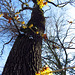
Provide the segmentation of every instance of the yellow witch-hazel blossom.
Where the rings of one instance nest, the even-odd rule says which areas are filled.
[[[48,0],[50,2],[54,0]]]
[[[4,16],[2,15],[4,14],[0,14],[0,17]]]
[[[39,34],[38,30],[37,32],[36,30],[36,34]]]
[[[24,20],[23,22],[22,20],[21,24],[25,24]]]
[[[41,9],[46,5],[47,5],[48,2],[45,0],[37,0],[37,3]],[[54,0],[48,0],[50,2]]]
[[[53,75],[53,74],[49,67],[47,66],[49,65],[45,65],[44,67],[39,70],[39,71],[34,74],[36,75]]]
[[[23,25],[22,28],[25,29],[28,27],[25,25]]]
[[[18,20],[19,18],[18,14],[17,16],[14,17],[14,19]]]
[[[33,27],[33,24],[32,24],[28,27],[31,28]]]
[[[15,15],[20,14],[20,12],[16,12]]]
[[[46,5],[47,5],[47,2],[44,0],[37,0],[37,3],[41,9]]]

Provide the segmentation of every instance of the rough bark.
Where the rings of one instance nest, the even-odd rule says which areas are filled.
[[[40,66],[41,68],[41,45],[42,41],[41,43],[41,37],[40,37],[36,35],[34,35],[35,37],[33,39],[29,37],[24,35],[19,35],[21,36],[18,36],[16,40],[10,53],[5,66],[4,69],[3,73],[1,74],[4,75],[35,75],[35,71],[39,69]]]
[[[41,66],[41,50],[42,42],[42,38],[39,33],[38,35],[33,32],[32,30],[28,29],[25,30],[23,29],[24,34],[19,35],[15,41],[15,42],[11,50],[6,63],[3,71],[2,75],[35,75],[35,71],[37,71]],[[38,28],[37,30],[42,34],[44,32],[45,28],[45,17],[44,19],[42,8],[41,10],[38,6],[33,9],[31,18],[29,22],[28,21],[28,25],[32,24]]]

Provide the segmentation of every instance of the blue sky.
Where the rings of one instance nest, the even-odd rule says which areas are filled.
[[[12,47],[12,46],[8,45],[5,46],[5,48],[4,48],[4,53],[0,59],[0,74],[1,73],[5,63],[6,62],[7,58]],[[71,16],[69,18],[70,21],[74,21],[75,22],[74,19],[75,19],[75,7],[69,6],[68,8],[70,8],[67,10],[67,15]],[[75,50],[67,50],[68,53],[75,52]],[[2,49],[2,45],[3,45],[2,42],[0,41],[0,51]],[[16,12],[18,9],[17,7],[18,6],[17,3],[16,3],[15,8],[16,8]],[[31,7],[33,6],[32,2],[29,3]],[[74,32],[75,30],[73,30],[71,34],[74,33],[75,36],[75,32]],[[17,2],[17,0],[15,1],[15,0],[13,0],[14,1],[13,6],[13,7],[15,2]],[[73,27],[75,27],[75,24],[72,25]],[[70,40],[70,37],[66,41]],[[69,55],[69,58],[71,56],[72,57],[72,55]],[[29,14],[27,15],[27,18],[29,16]],[[43,8],[47,8],[47,6]],[[75,47],[75,45],[72,46]],[[47,14],[46,14],[47,17]],[[19,3],[20,4],[20,3]],[[49,8],[49,7],[48,7]],[[27,11],[28,12],[28,11]],[[29,18],[28,18],[29,19]],[[8,41],[8,40],[7,40]]]

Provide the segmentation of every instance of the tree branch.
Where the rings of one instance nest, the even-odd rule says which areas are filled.
[[[58,68],[59,66],[55,61],[51,60],[47,57],[47,59],[46,57],[42,57],[42,59],[46,59],[55,64]]]
[[[59,37],[59,34],[57,22],[55,25],[57,30],[57,37],[61,45],[64,50],[66,57],[66,61],[65,66],[66,68],[67,62],[67,56],[68,58],[66,50],[64,46]],[[65,71],[66,73],[66,70]]]
[[[51,49],[51,51],[59,65],[58,69],[59,67],[59,70],[62,66],[58,57],[57,58],[57,53],[56,52],[54,53]],[[47,43],[49,48],[50,48],[50,47],[49,43]]]
[[[65,68],[53,71],[49,72],[51,73],[58,72],[69,69],[75,68],[75,65],[71,67],[65,67]]]
[[[13,17],[12,19],[14,24],[20,36],[20,33],[21,35],[20,31],[17,26],[16,23],[15,24]]]
[[[19,10],[19,12],[20,12],[27,9],[32,10],[34,9],[30,7],[25,7]]]
[[[22,3],[25,3],[21,0],[18,0]]]
[[[55,6],[56,7],[63,7],[69,3],[71,2],[69,1],[63,3],[57,4],[56,4],[47,0],[46,0],[47,2]]]
[[[9,42],[4,43],[3,47],[1,51],[0,58],[3,53],[4,48],[6,44],[8,44],[12,41],[13,37],[8,41]]]
[[[70,28],[70,25],[66,32],[64,39],[63,37],[63,43],[66,38],[68,33],[68,32]]]
[[[66,48],[64,49],[74,49],[75,51],[75,48],[64,47]]]
[[[47,2],[55,6],[55,7],[59,6],[54,3],[47,0]]]

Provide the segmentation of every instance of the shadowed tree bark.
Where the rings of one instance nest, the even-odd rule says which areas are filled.
[[[8,58],[3,72],[2,75],[35,75],[35,71],[39,69],[40,66],[41,68],[41,46],[42,40],[41,42],[42,39],[38,36],[34,34],[34,38],[33,39],[29,39],[29,37],[24,35],[18,36],[16,40],[10,53]]]
[[[37,28],[37,32],[38,30],[40,34],[37,34],[33,32],[33,31],[28,28],[24,30],[25,29],[22,29],[20,30],[24,32],[24,34],[20,34],[15,41],[15,42],[12,48],[6,63],[3,71],[2,75],[35,75],[35,71],[38,71],[41,66],[41,51],[42,39],[40,35],[44,32],[45,28],[45,19],[43,15],[43,10],[39,8],[38,4],[34,9],[33,7],[31,18],[29,22],[28,21],[28,26],[31,24],[33,24],[33,30],[36,31],[35,28],[36,26]]]

